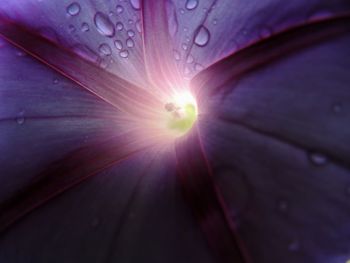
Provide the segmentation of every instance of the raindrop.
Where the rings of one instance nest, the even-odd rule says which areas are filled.
[[[16,54],[18,57],[22,57],[26,56],[26,53],[25,53],[21,51],[17,51]]]
[[[184,74],[186,75],[190,75],[191,74],[191,70],[186,66],[184,69]]]
[[[182,45],[182,49],[185,50],[187,50],[188,47],[187,44],[183,43]]]
[[[22,125],[23,125],[25,121],[24,113],[23,109],[22,112],[21,110],[16,118],[16,120],[17,124]]]
[[[112,23],[107,16],[100,12],[97,12],[94,18],[94,22],[97,29],[99,33],[105,36],[109,37],[113,37],[115,33],[115,31],[114,27]]]
[[[139,10],[141,8],[140,1],[141,0],[130,0],[131,5],[134,9]]]
[[[86,32],[90,30],[89,25],[90,24],[83,22],[85,23],[82,23],[81,27],[81,31],[84,32]]]
[[[130,55],[129,54],[128,50],[124,50],[119,53],[120,57],[125,58],[126,58]]]
[[[130,48],[133,47],[134,47],[134,41],[130,38],[129,37],[126,41],[126,46]]]
[[[100,220],[98,218],[94,218],[91,222],[91,227],[95,227],[94,228],[98,227],[99,223],[100,225]]]
[[[128,22],[128,24],[131,24],[129,25],[133,24],[134,21],[131,19],[129,19]]]
[[[57,85],[59,82],[59,81],[56,77],[53,81],[53,84]]]
[[[132,30],[128,30],[127,33],[129,37],[134,37],[135,36],[135,32]]]
[[[294,252],[299,250],[300,249],[300,245],[298,241],[295,241],[291,242],[288,246],[288,250]]]
[[[213,19],[212,23],[214,24],[212,25],[216,25],[218,21],[217,19]]]
[[[180,53],[176,50],[172,51],[174,52],[174,56],[175,60],[180,60],[181,58]]]
[[[101,60],[99,65],[100,65],[101,68],[106,69],[108,65],[108,61],[103,59],[104,60]]]
[[[204,69],[204,66],[200,65],[202,64],[196,63],[194,67],[194,68],[196,71],[200,71]]]
[[[186,63],[190,64],[194,62],[194,59],[192,55],[190,54],[187,58]]]
[[[317,152],[312,152],[309,154],[309,158],[312,163],[316,166],[322,166],[326,164],[327,164],[328,160],[327,156],[324,155],[324,154]]]
[[[120,40],[116,40],[115,42],[114,40],[114,44],[117,49],[120,50],[123,48],[123,45],[121,41]]]
[[[278,200],[277,205],[277,209],[281,212],[286,212],[289,206],[288,202],[285,200]]]
[[[74,25],[69,25],[69,27],[68,27],[70,32],[73,33],[76,31],[76,27],[75,29]]]
[[[203,46],[207,45],[210,39],[210,34],[208,29],[204,26],[200,26],[195,37],[194,42],[197,45],[202,47]]]
[[[119,21],[116,25],[116,29],[119,31],[122,31],[124,29],[124,25],[120,22]]]
[[[141,21],[139,19],[136,23],[136,29],[140,34],[142,31]]]
[[[104,43],[105,44],[102,44],[99,46],[99,50],[100,54],[106,56],[110,56],[112,52],[112,51],[109,45]]]
[[[187,32],[188,30],[187,26],[186,28],[185,26],[183,29],[184,32]]]
[[[187,0],[186,5],[186,9],[191,10],[195,9],[198,5],[198,0]]]
[[[123,13],[124,9],[121,5],[117,5],[116,9],[118,14],[119,14]]]
[[[341,113],[343,107],[341,106],[343,105],[339,103],[335,103],[332,107],[332,109],[333,113],[337,114]]]
[[[180,8],[180,14],[184,14],[185,12],[186,11],[182,8]]]
[[[80,11],[81,8],[79,4],[75,2],[71,4],[67,7],[67,9],[66,10],[69,15],[74,16],[78,15]]]

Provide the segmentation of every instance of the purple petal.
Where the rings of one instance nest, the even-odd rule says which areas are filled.
[[[288,2],[281,0],[253,1],[226,0],[220,1],[209,0],[205,1],[190,0],[184,1],[175,1],[176,9],[176,24],[178,29],[174,38],[176,49],[180,51],[183,62],[186,66],[188,71],[195,73],[207,66],[241,49],[250,44],[262,39],[266,38],[275,33],[306,22],[307,21],[315,21],[343,13],[349,12],[350,8],[349,1],[345,0],[327,1],[329,0],[315,0],[307,1],[299,0]]]
[[[143,54],[141,36],[141,17],[140,10],[135,8],[130,2],[98,1],[43,1],[31,0],[27,1],[13,0],[2,4],[0,8],[0,15],[7,16],[10,20],[27,27],[56,42],[95,62],[105,69],[135,84],[141,85],[145,85],[145,73],[143,59]]]
[[[349,257],[348,251],[350,231],[349,216],[350,207],[348,202],[350,181],[349,174],[350,153],[348,148],[350,135],[350,123],[347,104],[350,100],[349,79],[350,58],[349,17],[339,17],[303,26],[276,36],[246,48],[211,67],[197,76],[194,83],[201,101],[199,106],[204,112],[199,121],[205,149],[213,166],[216,182],[231,210],[231,216],[238,224],[238,233],[254,261],[259,261],[262,257],[267,262],[345,262]]]
[[[21,262],[25,261],[42,262],[150,262],[214,262],[208,252],[206,244],[189,211],[183,200],[180,188],[176,180],[173,154],[162,152],[160,156],[156,151],[148,151],[139,154],[115,167],[110,168],[56,199],[47,205],[29,215],[14,228],[2,235],[0,242],[0,257],[1,261]]]

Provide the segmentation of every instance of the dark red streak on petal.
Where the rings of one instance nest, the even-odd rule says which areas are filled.
[[[2,203],[0,203],[0,233],[8,229],[14,223],[35,209],[46,203],[53,198],[68,190],[101,171],[115,164],[127,159],[150,146],[146,143],[141,144],[136,140],[132,133],[128,133],[105,141],[100,143],[94,143],[76,150],[67,155],[60,160],[53,163],[32,180],[32,182],[19,193]]]
[[[208,242],[209,246],[213,251],[216,256],[221,263],[229,262],[242,263],[250,262],[245,250],[236,233],[234,225],[229,216],[223,200],[213,181],[211,169],[203,151],[197,129],[194,128],[189,136],[183,139],[179,139],[176,144],[176,152],[178,172],[178,177],[183,188],[184,197],[193,211],[194,215],[200,226]]]
[[[272,36],[270,38],[264,39],[245,48],[238,52],[219,61],[200,73],[193,79],[191,84],[199,101],[206,98],[220,90],[225,89],[226,83],[231,83],[239,80],[242,76],[267,65],[268,64],[311,46],[317,43],[341,36],[350,32],[350,14],[345,14],[341,16],[302,25],[296,27]],[[205,86],[209,88],[202,88]]]
[[[154,116],[153,109],[161,108],[162,104],[157,98],[145,90],[130,83],[98,67],[92,63],[81,58],[69,50],[67,50],[44,38],[18,25],[4,19],[0,17],[0,36],[10,43],[69,79],[120,110],[143,118],[147,118],[147,113],[150,117]],[[133,104],[132,108],[129,104]]]

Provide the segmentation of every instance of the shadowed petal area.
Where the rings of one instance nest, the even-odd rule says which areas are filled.
[[[214,184],[212,171],[209,163],[204,154],[198,132],[195,128],[189,136],[178,140],[176,144],[176,153],[178,169],[177,173],[182,186],[185,199],[191,208],[196,219],[206,237],[209,245],[219,262],[248,262],[248,255],[245,255],[245,250],[241,245],[240,241],[237,235],[235,227],[222,200],[222,196],[217,191]]]
[[[59,1],[55,0],[51,1],[43,1],[31,0],[27,1],[16,0],[3,3],[0,7],[0,15],[8,17],[9,19],[38,33],[72,50],[76,53],[92,61],[100,66],[104,69],[113,73],[131,82],[140,86],[145,85],[145,72],[143,60],[143,55],[141,35],[141,16],[140,8],[134,4],[138,1],[125,1],[121,2],[111,1]]]
[[[338,0],[334,1],[322,0],[311,0],[306,2],[303,0],[298,0],[287,2],[283,0],[250,1],[232,0],[185,0],[183,1],[173,1],[176,19],[169,15],[169,20],[177,29],[174,38],[174,48],[180,52],[182,62],[186,71],[192,76],[204,68],[225,57],[243,48],[252,43],[268,37],[277,32],[285,30],[294,26],[339,15],[350,11],[350,3],[346,0]]]
[[[238,223],[238,233],[253,260],[259,262],[262,257],[265,262],[308,262],[333,263],[344,262],[350,258],[349,250],[350,236],[349,212],[350,158],[349,145],[350,133],[348,104],[350,100],[349,80],[350,56],[350,20],[346,16],[303,26],[253,45],[214,65],[197,76],[193,84],[200,97],[199,107],[207,111],[199,118],[198,122],[208,159],[212,163],[216,182],[224,197],[225,202],[231,211],[231,217]]]
[[[31,214],[3,235],[0,240],[0,257],[1,261],[20,262],[26,261],[42,263],[51,262],[116,262],[190,262],[214,262],[209,254],[205,241],[181,195],[181,189],[176,180],[174,155],[166,152],[148,151],[140,153],[116,166],[109,168],[78,186],[72,191],[67,192]]]

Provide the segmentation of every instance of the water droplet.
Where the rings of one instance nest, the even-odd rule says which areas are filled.
[[[124,9],[121,5],[117,5],[116,9],[118,14],[119,14],[123,13]]]
[[[134,47],[134,43],[133,39],[129,38],[126,40],[126,46],[130,48],[133,47]]]
[[[112,51],[109,45],[104,43],[99,46],[99,51],[101,55],[106,56],[110,56],[112,52]]]
[[[70,32],[73,33],[77,30],[76,29],[74,25],[69,25],[69,27],[68,27]]]
[[[186,9],[191,10],[195,9],[198,5],[198,0],[187,0],[186,4],[185,8],[186,6]]]
[[[342,109],[343,108],[341,103],[335,103],[332,107],[332,109],[333,113],[337,114],[341,113]]]
[[[78,3],[74,2],[75,3],[70,4],[67,8],[66,10],[69,15],[74,16],[78,15],[81,9],[80,5]]]
[[[83,22],[85,23],[82,23],[81,27],[81,31],[84,32],[86,32],[90,30],[89,25],[90,24]]]
[[[180,60],[181,58],[180,54],[177,50],[173,50],[174,54],[175,61],[176,60]]]
[[[120,22],[117,22],[116,24],[116,28],[118,31],[122,31],[124,29],[124,25]]]
[[[185,12],[186,11],[182,8],[180,8],[180,14],[184,14]]]
[[[53,81],[53,84],[57,85],[59,82],[59,81],[56,77]]]
[[[185,26],[183,29],[184,32],[187,32],[188,30],[187,26],[186,28]]]
[[[128,30],[127,33],[129,37],[134,37],[135,36],[135,32],[132,30]]]
[[[287,201],[285,200],[278,200],[277,205],[277,209],[281,212],[286,212],[288,209],[289,205]]]
[[[194,68],[196,71],[200,71],[204,69],[204,66],[200,65],[202,64],[196,63],[194,67]]]
[[[194,42],[197,45],[202,47],[203,46],[207,45],[210,39],[210,33],[208,29],[204,26],[200,26],[195,37]]]
[[[184,69],[184,74],[186,75],[190,75],[191,73],[191,69],[190,71],[189,67],[186,66]]]
[[[108,66],[108,61],[104,59],[103,58],[100,62],[100,64],[99,64],[101,68],[106,69]]]
[[[327,156],[321,153],[317,152],[312,152],[309,154],[309,158],[312,163],[317,166],[322,166],[326,164],[327,164],[328,160]]]
[[[17,52],[16,50],[16,54],[18,57],[22,57],[26,56],[26,53],[23,52],[19,50]]]
[[[187,44],[183,43],[182,45],[182,49],[185,50],[187,50],[188,47]]]
[[[130,0],[131,5],[135,10],[139,10],[141,8],[140,1],[141,0]]]
[[[137,20],[136,25],[136,29],[140,34],[142,31],[142,25],[140,20]]]
[[[187,58],[186,63],[190,64],[194,62],[194,59],[192,55],[190,54]]]
[[[131,19],[129,19],[128,21],[128,25],[129,23],[130,25],[134,23],[135,22]]]
[[[128,50],[124,50],[119,53],[120,57],[125,58],[126,58],[130,55],[129,54]]]
[[[91,222],[91,227],[95,227],[94,228],[98,226],[99,226],[100,222],[101,221],[97,218],[94,218]]]
[[[24,113],[23,109],[22,112],[21,110],[16,118],[16,120],[17,124],[22,125],[23,125],[25,121]]]
[[[214,24],[212,25],[216,25],[218,21],[217,19],[213,19],[212,23]]]
[[[123,48],[123,45],[121,41],[120,40],[116,40],[115,42],[114,40],[114,44],[117,49],[120,50]]]
[[[97,12],[94,18],[94,22],[97,29],[99,33],[105,36],[109,37],[113,37],[115,33],[115,31],[114,27],[112,23],[107,16],[100,12]]]
[[[288,250],[294,252],[298,251],[300,249],[300,245],[298,241],[292,241],[288,246]]]

